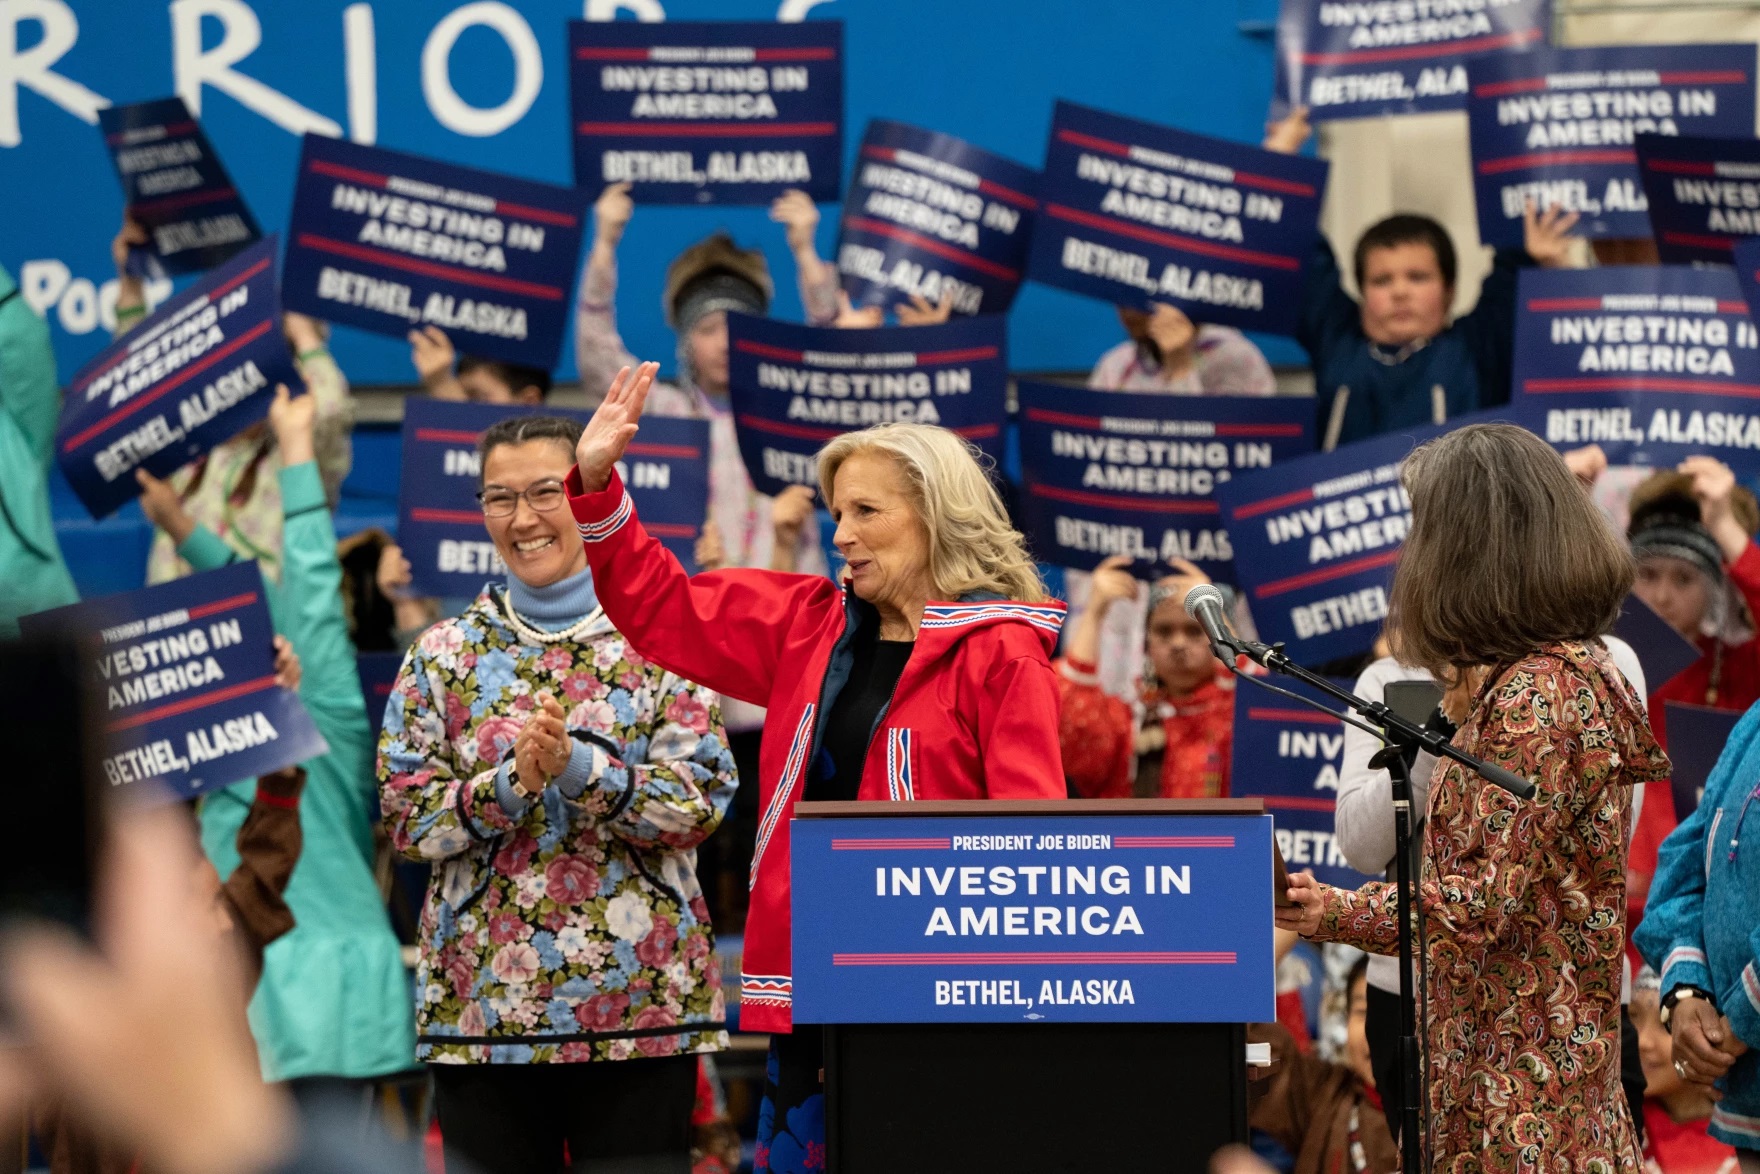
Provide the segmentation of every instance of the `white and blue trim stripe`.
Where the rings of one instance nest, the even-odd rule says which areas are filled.
[[[749,878],[749,886],[755,886],[758,871],[768,844],[783,813],[789,806],[789,801],[801,773],[811,739],[816,704],[808,703],[804,709],[793,737],[780,781],[760,822]]]
[[[1706,955],[1702,949],[1686,946],[1676,946],[1665,956],[1661,970],[1660,984],[1665,992],[1675,984],[1669,981],[1670,971],[1678,965],[1689,964],[1708,970]]]
[[[1738,1114],[1717,1104],[1712,1111],[1711,1124],[1729,1133],[1760,1142],[1760,1117]],[[1760,1144],[1756,1146],[1746,1148],[1760,1148]]]
[[[1059,632],[1068,608],[1060,602],[1037,604],[1000,601],[965,605],[931,605],[925,608],[921,628],[933,630],[958,627],[1004,619],[1021,620],[1041,629],[1055,634]]]
[[[1755,962],[1750,961],[1744,968],[1741,974],[1743,988],[1750,1005],[1760,1015],[1760,974],[1757,974]]]
[[[616,508],[610,515],[598,522],[577,522],[577,529],[584,542],[593,543],[604,541],[627,523],[633,515],[633,503],[626,488]]]
[[[768,1005],[782,1007],[790,1007],[792,1003],[792,977],[787,975],[757,975],[741,973],[741,1004]]]
[[[889,798],[894,801],[914,801],[914,772],[911,754],[913,731],[908,728],[895,728],[887,730],[887,778]]]

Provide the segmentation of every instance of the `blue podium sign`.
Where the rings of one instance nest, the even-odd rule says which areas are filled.
[[[1271,820],[1263,815],[1119,815],[900,816],[794,820],[791,832],[794,1019],[801,1023],[1068,1022],[1248,1022],[1274,1019]]]

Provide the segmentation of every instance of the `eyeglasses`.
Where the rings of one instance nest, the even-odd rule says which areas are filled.
[[[485,517],[496,518],[511,516],[517,511],[519,501],[523,496],[534,511],[542,513],[553,511],[562,505],[567,495],[562,482],[554,479],[536,481],[521,492],[499,486],[491,486],[479,491],[476,495]]]

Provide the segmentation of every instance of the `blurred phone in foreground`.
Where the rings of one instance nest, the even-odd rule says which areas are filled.
[[[0,854],[0,926],[20,920],[54,921],[84,935],[88,932],[94,863],[97,855],[100,805],[96,775],[103,751],[103,734],[88,685],[87,658],[71,638],[34,638],[0,641],[0,743],[9,748],[8,822],[16,830],[8,849]]]

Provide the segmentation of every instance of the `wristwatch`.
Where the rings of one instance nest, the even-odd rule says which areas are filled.
[[[510,764],[508,768],[508,782],[511,790],[521,798],[529,801],[538,797],[540,792],[527,789],[520,779],[516,766]]]
[[[1693,998],[1701,999],[1715,1009],[1715,1002],[1711,993],[1694,986],[1683,984],[1673,987],[1661,1000],[1658,1016],[1659,1023],[1672,1033],[1672,1018],[1675,1007],[1682,1000]]]

